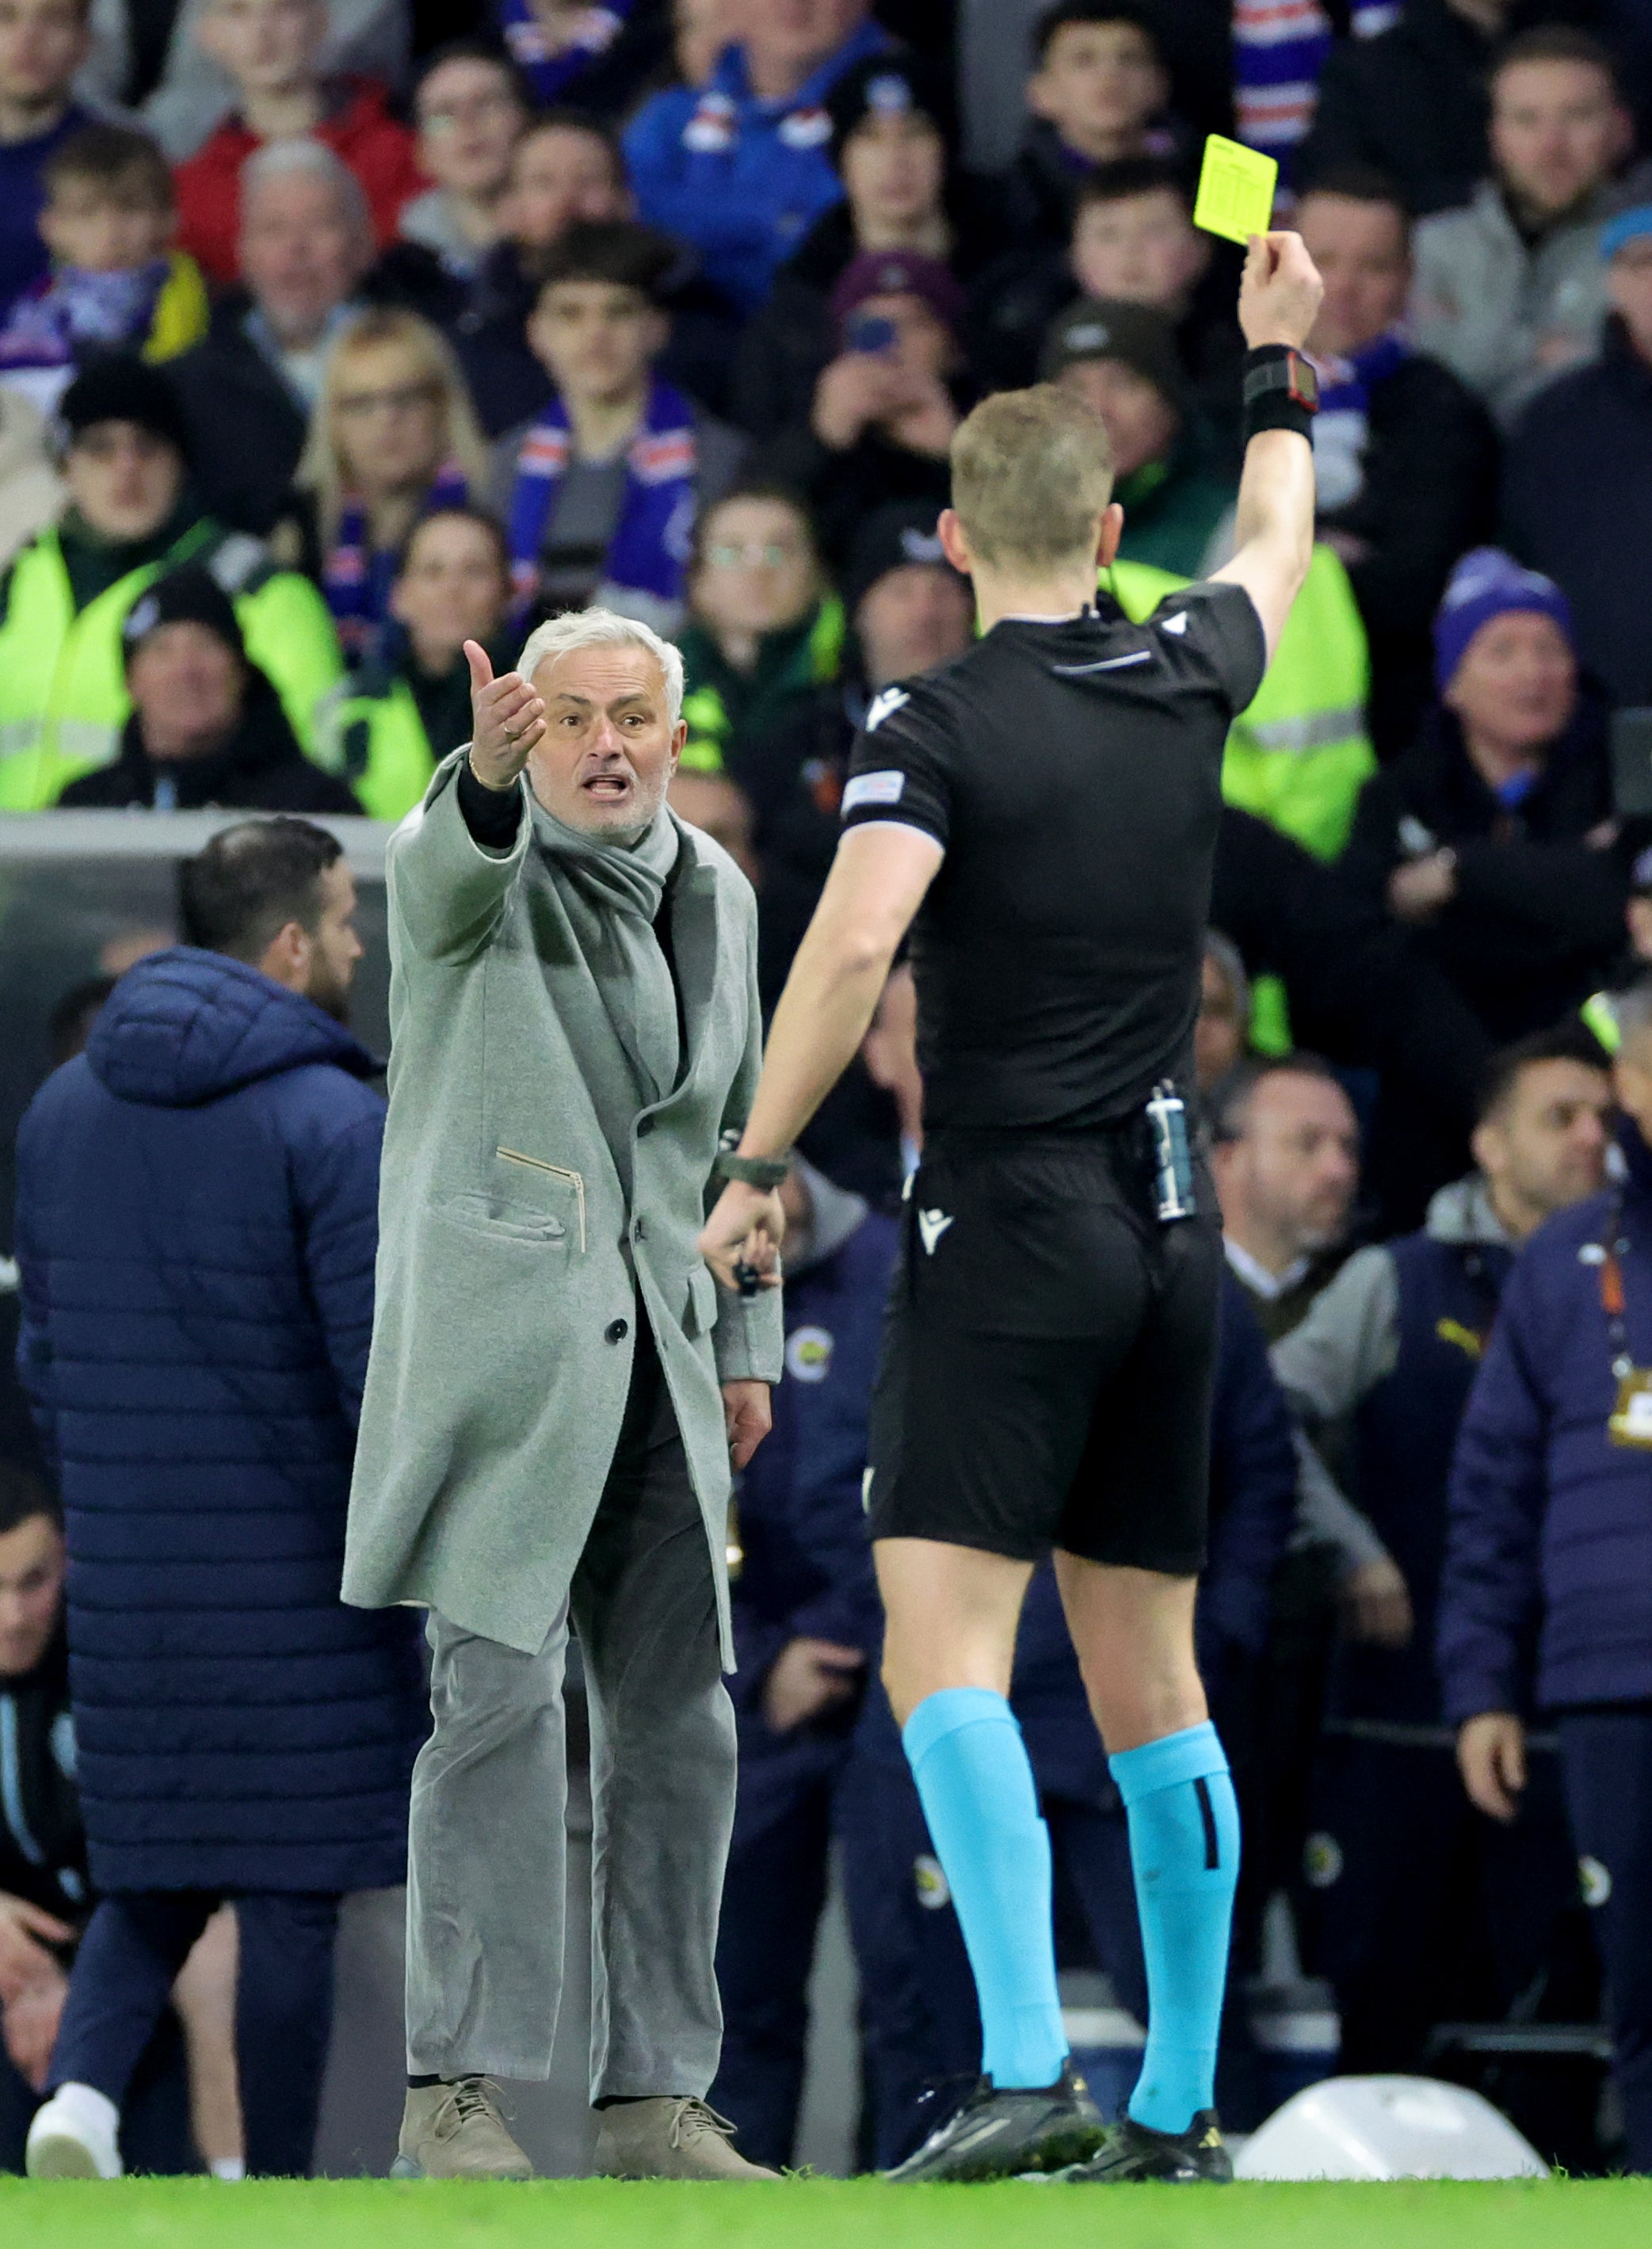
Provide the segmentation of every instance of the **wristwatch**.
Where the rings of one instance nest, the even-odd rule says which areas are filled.
[[[1292,347],[1276,347],[1277,354],[1257,364],[1255,353],[1244,378],[1243,395],[1246,407],[1273,392],[1283,391],[1295,405],[1310,414],[1317,412],[1320,403],[1320,385],[1313,362]]]

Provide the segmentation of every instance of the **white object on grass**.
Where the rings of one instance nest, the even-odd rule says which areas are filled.
[[[1406,2178],[1546,2177],[1547,2167],[1526,2141],[1493,2106],[1475,2091],[1421,2077],[1386,2075],[1327,2079],[1293,2096],[1250,2138],[1235,2165],[1236,2177],[1251,2180],[1394,2180]]]

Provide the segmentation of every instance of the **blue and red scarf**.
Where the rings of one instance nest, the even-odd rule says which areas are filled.
[[[1368,418],[1371,392],[1408,361],[1413,347],[1397,328],[1378,337],[1348,359],[1324,353],[1313,355],[1320,379],[1320,408],[1312,434],[1320,513],[1326,516],[1352,503],[1364,488],[1364,455],[1369,435]]]
[[[665,601],[680,600],[696,506],[696,447],[691,409],[685,396],[657,378],[651,382],[641,425],[627,450],[625,496],[606,560],[605,578],[616,587],[642,591]],[[538,588],[540,557],[560,483],[572,459],[572,434],[562,400],[555,398],[525,437],[518,458],[507,526],[515,598],[526,608]]]
[[[159,299],[172,273],[169,261],[163,256],[135,268],[108,272],[60,266],[17,299],[0,336],[0,368],[43,368],[71,365],[83,350],[141,349],[148,339]]]
[[[577,80],[609,50],[623,28],[636,0],[607,0],[607,4],[586,7],[577,20],[570,44],[553,52],[530,0],[500,0],[499,22],[505,42],[517,67],[529,81],[538,102],[546,106],[579,99]]]
[[[353,667],[378,655],[388,617],[389,597],[401,560],[399,551],[374,551],[369,543],[366,507],[354,494],[345,495],[336,536],[322,567],[321,586],[346,659]],[[449,462],[437,473],[420,514],[467,504],[467,481],[456,464]]]

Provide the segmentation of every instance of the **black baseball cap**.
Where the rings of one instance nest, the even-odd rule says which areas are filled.
[[[858,527],[842,577],[841,595],[847,615],[853,620],[863,598],[884,576],[899,568],[916,566],[940,568],[962,586],[967,581],[952,570],[942,547],[937,528],[938,509],[934,502],[888,502],[871,512]]]
[[[243,664],[248,661],[243,632],[230,597],[205,567],[189,563],[154,581],[128,611],[122,628],[123,655],[128,664],[147,638],[166,625],[186,622],[200,624],[216,634]]]
[[[1169,316],[1149,306],[1117,299],[1084,299],[1069,306],[1046,330],[1041,361],[1042,378],[1052,382],[1068,367],[1089,361],[1112,360],[1126,365],[1153,384],[1171,405],[1180,409],[1185,403],[1185,382],[1174,326]]]

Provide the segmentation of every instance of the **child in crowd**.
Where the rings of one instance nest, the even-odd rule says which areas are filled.
[[[465,281],[473,280],[502,232],[501,205],[507,190],[513,152],[527,119],[528,108],[522,85],[506,61],[478,41],[457,41],[440,50],[423,66],[415,93],[419,162],[435,185],[404,207],[400,217],[400,235],[432,251],[448,273]]]
[[[1032,122],[1006,184],[1017,234],[1059,245],[1068,238],[1076,189],[1096,167],[1128,158],[1176,154],[1177,137],[1162,118],[1170,82],[1150,17],[1132,0],[1058,0],[1039,19],[1035,37],[1036,66],[1027,83],[1026,99]]]
[[[381,244],[394,238],[401,210],[423,186],[412,134],[389,114],[386,88],[360,77],[331,79],[323,75],[322,55],[329,22],[324,0],[204,0],[195,34],[200,45],[235,80],[238,108],[175,173],[182,242],[214,284],[227,285],[236,279],[240,170],[248,158],[264,141],[307,134],[332,148],[360,179],[371,207],[377,238]]]
[[[514,146],[498,217],[502,237],[483,261],[456,326],[457,347],[479,417],[490,437],[497,437],[531,418],[545,401],[545,375],[528,344],[526,328],[536,304],[544,260],[576,224],[616,221],[631,217],[631,202],[620,149],[604,127],[572,110],[552,109],[530,123]]]
[[[509,535],[515,593],[524,611],[580,607],[594,601],[669,632],[681,620],[686,559],[696,512],[731,485],[745,449],[744,438],[698,408],[655,370],[670,332],[656,293],[675,253],[650,230],[625,223],[576,226],[545,259],[544,285],[528,330],[530,343],[556,389],[549,405],[532,425],[500,443],[497,481]]]
[[[91,49],[90,0],[0,0],[0,318],[3,318],[21,293],[43,276],[49,262],[36,223],[44,198],[42,168],[51,154],[91,118],[72,98],[74,81]]]
[[[990,388],[1019,388],[1036,380],[1041,341],[1052,320],[1079,296],[1147,305],[1172,320],[1192,404],[1236,456],[1244,342],[1232,313],[1237,289],[1237,255],[1193,228],[1189,197],[1178,166],[1169,158],[1145,155],[1099,166],[1077,189],[1069,244],[1030,255],[1026,249],[996,261],[980,278],[971,294],[971,346],[979,373]]]
[[[200,340],[208,329],[208,304],[200,271],[189,255],[169,247],[177,224],[171,177],[161,152],[146,134],[113,125],[89,125],[74,134],[53,152],[42,169],[45,196],[38,229],[53,260],[51,272],[19,299],[0,335],[0,382],[27,395],[44,413],[52,411],[81,360],[99,350],[136,349],[152,361],[171,358]]]
[[[292,522],[278,528],[271,546],[280,554],[289,542],[321,587],[348,660],[353,666],[379,653],[389,614],[389,597],[407,540],[423,513],[475,499],[487,482],[487,450],[452,352],[440,334],[412,313],[388,307],[367,312],[340,336],[329,355],[324,385],[296,478],[298,506]]]

